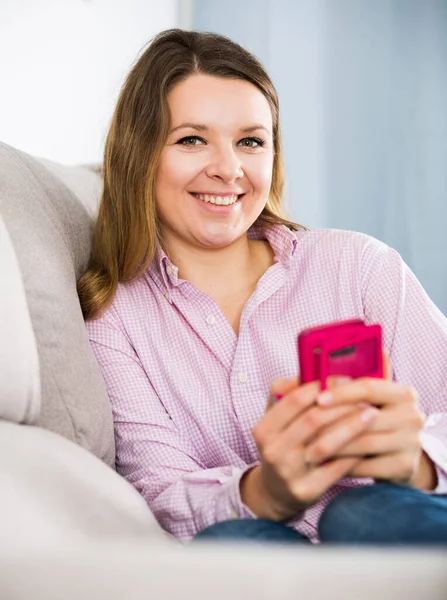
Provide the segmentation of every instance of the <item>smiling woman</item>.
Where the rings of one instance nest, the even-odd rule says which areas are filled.
[[[173,30],[158,35],[135,64],[121,93],[107,140],[104,164],[104,184],[90,266],[77,285],[92,347],[101,368],[113,408],[118,469],[144,496],[163,527],[186,541],[198,535],[303,542],[447,543],[447,474],[445,469],[447,452],[447,324],[397,253],[369,236],[341,230],[310,231],[287,220],[282,211],[283,180],[278,98],[270,79],[260,63],[240,46],[219,35]],[[381,324],[393,379],[331,379],[324,397],[318,381],[299,384],[296,344],[298,334],[309,326],[349,319]],[[377,502],[386,514],[378,514],[370,505]],[[388,483],[374,486],[375,478]]]
[[[111,304],[119,281],[132,281],[142,274],[155,255],[158,242],[173,251],[172,243],[175,236],[185,252],[187,240],[218,247],[242,237],[247,240],[247,230],[255,222],[262,227],[280,223],[293,230],[304,229],[283,217],[282,196],[284,184],[278,98],[274,86],[260,63],[246,50],[223,36],[173,30],[158,35],[138,60],[128,77],[119,98],[106,143],[104,163],[104,189],[99,212],[90,267],[77,286],[85,318],[98,317]],[[176,231],[173,221],[182,224],[181,231]]]

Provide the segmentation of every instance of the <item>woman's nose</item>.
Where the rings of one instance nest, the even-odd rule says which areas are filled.
[[[241,161],[234,148],[223,148],[215,152],[212,160],[208,166],[207,171],[207,175],[212,178],[217,179],[225,183],[231,183],[244,176]]]

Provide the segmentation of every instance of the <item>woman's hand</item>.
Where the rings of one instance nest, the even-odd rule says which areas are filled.
[[[324,464],[322,460],[310,466],[306,459],[306,446],[322,432],[334,423],[341,422],[336,431],[337,444],[330,446],[338,449],[351,443],[360,435],[371,427],[379,412],[376,408],[369,406],[358,408],[355,403],[345,403],[329,408],[321,408],[315,404],[320,391],[320,385],[316,382],[300,386],[298,380],[279,380],[273,384],[271,390],[272,396],[283,395],[281,400],[269,408],[264,416],[257,424],[253,432],[262,463],[247,473],[241,482],[241,497],[245,504],[250,507],[257,516],[280,521],[290,519],[309,506],[317,502],[323,493],[341,478],[353,470],[361,463],[363,458],[358,456],[341,456]],[[343,379],[338,378],[337,383],[343,383]]]
[[[361,458],[348,474],[355,477],[369,477],[417,487],[428,490],[436,486],[436,472],[433,464],[421,447],[420,434],[425,420],[418,406],[415,389],[384,379],[363,378],[352,381],[342,386],[332,386],[330,390],[321,394],[317,401],[320,406],[327,408],[339,408],[366,403],[379,408],[378,416],[367,430],[346,444],[337,439],[336,433],[342,426],[342,421],[329,426],[306,448],[306,460],[312,464],[318,465],[328,459],[337,458]],[[389,363],[385,356],[386,367],[389,374]]]

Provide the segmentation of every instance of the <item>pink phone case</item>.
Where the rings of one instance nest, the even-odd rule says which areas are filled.
[[[305,330],[298,336],[298,347],[301,383],[307,383],[316,380],[320,380],[322,390],[326,389],[326,380],[329,375],[345,375],[353,378],[364,377],[383,377],[382,332],[380,324],[367,325],[360,319],[351,320],[333,323]]]

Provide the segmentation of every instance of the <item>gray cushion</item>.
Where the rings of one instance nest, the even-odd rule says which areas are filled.
[[[83,168],[54,166],[51,170],[33,157],[0,143],[0,210],[12,241],[20,267],[39,355],[41,383],[41,412],[37,424],[58,433],[84,447],[112,466],[114,462],[113,420],[106,389],[89,344],[76,291],[76,279],[85,270],[91,250],[94,206],[100,185],[97,175]],[[56,173],[59,169],[67,174],[67,180],[78,182],[76,191],[73,185],[65,185]],[[85,190],[85,199],[81,199],[82,193],[78,190]]]

